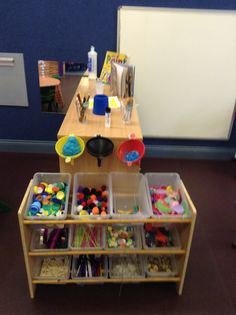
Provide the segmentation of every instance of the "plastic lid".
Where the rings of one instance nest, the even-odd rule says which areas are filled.
[[[110,113],[111,112],[111,108],[110,107],[106,107],[105,111],[106,113]]]

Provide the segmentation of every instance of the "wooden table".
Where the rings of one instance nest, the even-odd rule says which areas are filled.
[[[53,87],[55,87],[55,101],[62,109],[64,106],[64,105],[61,88],[61,84],[60,80],[56,79],[57,78],[50,77],[44,76],[46,77],[40,76],[39,75],[39,80],[40,88]],[[50,109],[49,111],[51,111]]]
[[[42,87],[56,86],[60,85],[60,80],[56,79],[57,78],[47,77],[39,76],[39,81],[40,87],[44,88]]]
[[[130,167],[118,160],[116,153],[118,147],[123,141],[127,140],[130,133],[134,133],[137,139],[142,140],[142,133],[136,108],[133,109],[132,118],[130,124],[123,124],[122,122],[121,109],[112,109],[111,116],[111,128],[105,128],[105,117],[103,116],[94,115],[91,109],[87,110],[86,115],[86,123],[80,123],[78,119],[75,101],[77,95],[79,91],[82,97],[87,95],[94,96],[95,94],[95,80],[90,80],[85,76],[81,80],[69,107],[66,115],[57,135],[58,139],[63,136],[73,134],[81,137],[86,143],[90,138],[99,134],[112,140],[114,144],[114,151],[112,155],[103,159],[100,167],[97,166],[97,160],[85,151],[82,156],[74,160],[74,165],[65,163],[64,159],[60,158],[60,171],[73,173],[78,172],[104,172],[113,171],[136,172],[140,172],[140,165],[134,165]],[[104,94],[111,95],[110,89],[109,85],[105,85]]]

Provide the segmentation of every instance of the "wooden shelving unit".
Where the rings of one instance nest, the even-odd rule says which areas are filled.
[[[78,283],[82,284],[89,283],[119,283],[152,282],[171,282],[176,283],[178,295],[181,295],[183,288],[187,265],[189,256],[196,217],[196,210],[188,193],[182,183],[182,189],[184,189],[190,208],[192,214],[190,218],[184,218],[158,219],[154,218],[127,220],[129,219],[118,220],[120,219],[94,220],[74,220],[70,218],[63,220],[25,220],[24,215],[26,208],[27,199],[29,194],[32,183],[32,180],[29,184],[19,209],[18,214],[23,250],[28,282],[30,297],[34,298],[37,284],[69,284]],[[107,224],[111,225],[118,223],[122,224],[139,223],[163,223],[174,224],[178,231],[181,244],[181,249],[161,249],[113,250],[88,250],[40,251],[36,252],[30,250],[30,246],[32,234],[32,227],[36,227],[40,225],[59,225],[61,226],[65,224],[68,226],[75,224]],[[137,254],[142,255],[154,255],[158,254],[169,255],[175,255],[178,263],[178,275],[174,277],[159,277],[133,278],[126,278],[88,279],[80,280],[70,279],[66,280],[36,279],[33,278],[34,259],[39,256],[61,256],[66,255],[70,255],[91,254],[116,255],[124,254],[131,255]]]
[[[187,218],[180,218],[176,217],[166,218],[153,218],[105,219],[97,220],[91,219],[75,220],[69,214],[65,220],[26,220],[24,217],[27,201],[32,184],[32,180],[28,186],[22,201],[18,212],[18,216],[23,250],[28,282],[30,297],[34,299],[37,284],[42,284],[105,283],[166,282],[172,282],[176,284],[178,295],[182,294],[185,277],[197,213],[193,203],[183,183],[181,181],[181,188],[184,192],[191,212],[191,217]],[[109,225],[118,223],[127,225],[134,224],[154,223],[174,225],[178,232],[181,244],[181,248],[175,249],[157,249],[115,250],[73,250],[31,251],[30,248],[33,227],[36,228],[43,225],[62,227],[65,225],[69,227],[75,224],[90,224]],[[79,255],[86,254],[121,255],[121,254],[132,255],[175,255],[178,267],[178,275],[169,277],[120,278],[84,279],[70,279],[66,280],[54,279],[34,279],[33,272],[38,257],[59,256],[68,256]],[[79,91],[82,95],[94,95],[95,87],[95,83],[86,78],[82,78],[59,131],[57,135],[58,139],[63,136],[68,135],[72,133],[83,138],[85,142],[96,134],[100,134],[111,139],[114,143],[115,150],[113,154],[102,161],[102,166],[98,167],[95,159],[86,152],[72,165],[65,163],[64,159],[59,158],[60,172],[65,172],[73,174],[77,172],[93,172],[97,173],[102,172],[120,171],[125,172],[140,172],[140,164],[129,167],[124,163],[121,163],[116,156],[116,149],[123,141],[127,139],[129,133],[135,133],[137,139],[142,140],[142,133],[136,108],[133,111],[131,124],[127,125],[121,124],[121,110],[113,111],[112,116],[112,124],[111,128],[104,128],[104,117],[96,117],[89,111],[87,115],[87,122],[84,124],[79,124],[75,105],[75,97]],[[105,86],[105,94],[110,95],[109,87]]]

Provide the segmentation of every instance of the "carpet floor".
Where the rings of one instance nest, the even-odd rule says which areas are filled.
[[[188,191],[197,210],[197,219],[182,296],[177,295],[174,284],[161,283],[141,284],[111,284],[82,286],[74,285],[38,285],[35,299],[31,300],[29,295],[18,222],[17,212],[29,181],[35,172],[55,172],[59,170],[57,155],[0,153],[1,191],[0,199],[10,204],[12,210],[8,212],[0,212],[1,227],[0,231],[1,243],[0,276],[0,314],[35,314],[89,314],[169,314],[184,314],[189,315],[194,314],[231,315],[236,314],[236,250],[231,248],[231,243],[236,237],[236,212],[234,207],[236,198],[236,164],[231,161],[210,161],[170,159],[144,159],[142,163],[142,172],[174,172],[179,173]]]

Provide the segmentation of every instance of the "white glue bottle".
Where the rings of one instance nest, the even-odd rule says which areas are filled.
[[[94,46],[91,46],[91,48],[89,52],[88,53],[88,75],[89,79],[96,79],[97,77],[97,52],[95,50]]]

